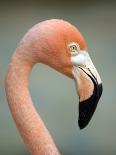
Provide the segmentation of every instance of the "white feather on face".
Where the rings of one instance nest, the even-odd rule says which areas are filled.
[[[75,43],[76,42],[71,42],[71,44],[70,42],[68,46],[69,50],[69,51],[71,55],[71,61],[74,66],[85,66],[86,64],[87,59],[88,57],[88,53],[87,52],[83,50],[84,51],[81,50],[79,44]]]
[[[87,57],[87,52],[83,51],[82,53],[81,50],[78,54],[71,56],[71,61],[73,65],[78,66],[85,66],[87,61],[88,55]]]

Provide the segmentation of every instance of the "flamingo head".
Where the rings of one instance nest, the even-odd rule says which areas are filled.
[[[38,50],[42,52],[38,54],[39,60],[40,62],[48,65],[60,72],[74,79],[78,96],[79,96],[79,117],[78,122],[80,129],[83,129],[89,122],[90,121],[95,110],[102,93],[102,85],[100,77],[95,67],[94,66],[87,50],[85,41],[81,33],[74,26],[67,22],[62,20],[58,20],[52,19],[54,20],[49,20],[39,23],[39,25],[35,27],[35,31],[39,26],[37,34],[35,35],[40,38],[36,40],[35,46],[39,45]]]

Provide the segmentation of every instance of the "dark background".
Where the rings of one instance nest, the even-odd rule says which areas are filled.
[[[31,0],[25,1],[5,1],[4,2],[0,1],[0,155],[29,155],[28,150],[21,139],[10,114],[7,103],[4,90],[4,80],[7,68],[10,58],[18,43],[27,30],[35,24],[43,20],[54,18],[61,18],[66,20],[77,26],[84,36],[87,43],[89,53],[102,79],[104,88],[103,94],[96,111],[95,114],[90,123],[85,129],[80,131],[77,124],[78,114],[78,98],[76,94],[74,83],[73,81],[63,75],[44,65],[36,65],[33,70],[30,79],[30,89],[35,106],[42,117],[54,139],[58,147],[61,151],[63,155],[116,155],[116,5],[115,1],[68,1],[60,1],[56,0],[52,1],[44,1]]]

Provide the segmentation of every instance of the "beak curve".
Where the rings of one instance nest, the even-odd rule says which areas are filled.
[[[76,83],[77,92],[79,96],[79,116],[78,120],[79,128],[82,129],[86,127],[90,121],[95,111],[99,100],[102,94],[103,89],[100,77],[89,56],[87,52],[87,54],[88,56],[85,64],[84,65],[84,66],[77,65],[73,65],[73,73]],[[83,96],[85,97],[82,97]]]
[[[94,75],[93,75],[91,71],[90,70],[90,74],[89,74],[86,72],[81,68],[79,69],[81,69],[87,74],[93,83],[94,87],[92,95],[87,99],[82,101],[79,101],[79,117],[78,122],[80,129],[82,129],[87,126],[87,125],[90,121],[95,111],[99,100],[102,94],[103,89],[102,84],[103,83],[98,84],[98,82]]]

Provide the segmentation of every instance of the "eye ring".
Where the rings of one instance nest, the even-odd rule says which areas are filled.
[[[74,42],[73,42],[69,44],[68,47],[71,54],[73,55],[77,54],[80,50],[80,48],[79,44],[78,44]]]

